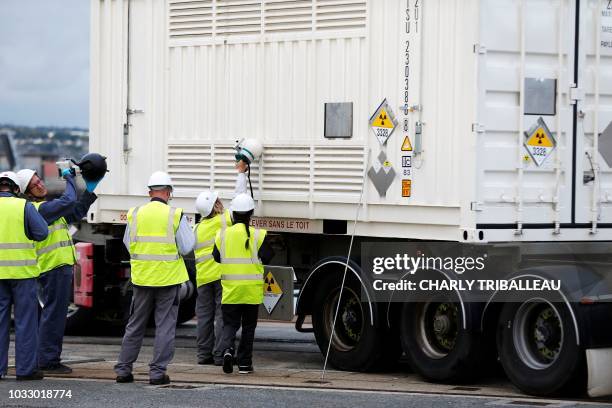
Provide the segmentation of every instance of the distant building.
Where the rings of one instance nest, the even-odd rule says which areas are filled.
[[[0,128],[0,171],[9,169],[10,161],[14,161],[16,159],[14,157],[10,156],[12,148],[12,140],[15,135],[14,131],[8,128]]]

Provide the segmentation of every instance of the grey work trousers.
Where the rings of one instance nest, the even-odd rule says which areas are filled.
[[[127,324],[118,361],[114,368],[117,375],[124,376],[132,373],[133,363],[137,360],[150,316],[154,311],[155,327],[155,334],[153,358],[149,365],[149,378],[154,379],[160,379],[165,375],[167,367],[174,355],[175,334],[179,304],[179,285],[164,287],[144,287],[134,286],[129,320]]]
[[[223,329],[223,318],[221,310],[222,289],[220,279],[197,287],[198,292],[196,302],[197,330],[197,356],[199,362],[212,357],[216,363],[222,363],[222,351],[220,345]]]

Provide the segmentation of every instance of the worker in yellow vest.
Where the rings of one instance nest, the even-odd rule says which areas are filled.
[[[212,364],[222,366],[222,351],[219,347],[223,328],[223,322],[221,310],[221,299],[220,266],[214,260],[212,254],[215,236],[220,229],[224,229],[233,224],[230,211],[224,208],[215,191],[209,190],[199,194],[196,200],[196,209],[203,218],[194,228],[195,241],[195,255],[197,290],[196,308],[197,324],[197,350],[198,364]],[[247,182],[246,178],[247,164],[240,159],[235,165],[238,172],[234,196],[247,191]]]
[[[47,200],[48,191],[44,182],[34,170],[24,169],[18,172],[21,191],[34,205],[47,222],[49,234],[46,240],[36,244],[36,247],[41,274],[39,278],[43,306],[39,322],[38,366],[40,370],[48,373],[67,374],[73,372],[70,367],[61,363],[62,345],[71,293],[73,288],[73,274],[76,261],[76,251],[68,228],[69,224],[80,221],[87,213],[91,205],[96,201],[97,197],[93,192],[99,182],[87,183],[87,188],[78,199],[75,178],[75,170],[65,167],[61,173],[66,182],[65,192],[57,199]]]
[[[216,262],[220,264],[222,291],[222,310],[224,327],[220,346],[223,350],[223,371],[230,374],[233,370],[234,352],[234,339],[237,331],[242,325],[242,333],[236,357],[240,374],[253,373],[252,356],[253,344],[258,315],[259,306],[263,300],[263,264],[267,264],[274,257],[274,252],[266,239],[266,230],[253,228],[249,224],[255,208],[254,200],[247,194],[239,194],[232,200],[230,208],[234,222],[234,225],[218,232],[215,239],[215,246],[213,250],[213,256]]]
[[[153,312],[156,327],[153,358],[149,365],[149,383],[153,385],[170,384],[170,378],[166,373],[167,367],[174,355],[175,332],[180,300],[180,286],[190,279],[182,256],[192,252],[195,243],[193,233],[181,209],[170,207],[168,203],[172,196],[173,184],[169,175],[163,172],[154,172],[148,182],[150,200],[149,204],[129,209],[127,216],[127,224],[123,240],[131,258],[131,279],[133,287],[132,301],[129,319],[125,331],[118,361],[114,368],[117,375],[116,380],[119,383],[133,382],[132,367],[138,356],[149,318]]]
[[[16,374],[17,380],[41,380],[44,375],[38,368],[37,351],[38,341],[38,317],[37,278],[41,272],[38,265],[35,243],[46,239],[48,234],[47,224],[31,203],[16,196],[20,193],[19,180],[14,172],[1,172],[0,177],[0,217],[2,224],[0,231],[0,378],[6,376],[8,367],[9,331],[11,320],[11,309],[14,304],[15,346]]]

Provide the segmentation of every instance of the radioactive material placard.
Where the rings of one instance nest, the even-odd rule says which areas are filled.
[[[540,117],[536,123],[525,133],[526,138],[524,142],[524,146],[537,166],[541,166],[556,148],[556,142],[542,117]]]
[[[401,151],[413,151],[413,149],[412,145],[408,136],[407,137],[406,135],[401,148]]]
[[[387,141],[397,126],[397,122],[394,114],[386,99],[384,99],[369,120],[371,130],[378,140],[381,145],[385,145]]]
[[[282,290],[271,271],[265,275],[264,282],[264,297],[263,302],[264,306],[270,315],[278,303],[283,294]]]

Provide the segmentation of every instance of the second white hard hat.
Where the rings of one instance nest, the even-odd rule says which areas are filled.
[[[23,169],[16,173],[19,180],[19,184],[21,192],[25,194],[27,190],[27,188],[32,178],[36,173],[36,171],[29,169]]]
[[[210,191],[205,191],[199,194],[196,200],[196,209],[201,215],[205,217],[211,214],[211,212],[218,197],[218,193],[212,190],[208,190]]]
[[[255,204],[253,198],[249,194],[243,193],[237,195],[232,201],[229,209],[233,212],[246,212],[254,210]]]
[[[171,177],[167,173],[160,171],[155,171],[151,176],[148,183],[148,187],[153,190],[166,187],[173,189],[173,185]]]
[[[239,160],[245,157],[249,164],[257,160],[261,155],[263,151],[263,147],[259,140],[255,139],[245,139],[240,145],[238,151],[236,155],[236,159]]]
[[[5,172],[1,172],[0,175],[0,180],[4,179],[8,179],[20,189],[21,189],[20,184],[19,178],[17,174],[13,172],[7,171]]]

